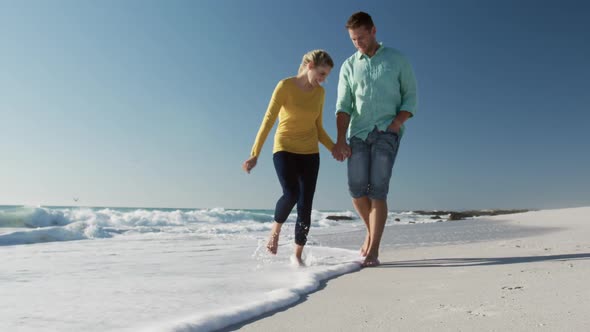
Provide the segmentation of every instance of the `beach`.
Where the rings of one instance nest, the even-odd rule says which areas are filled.
[[[511,331],[590,331],[590,317],[587,313],[590,305],[590,290],[585,282],[590,276],[590,207],[578,208],[537,211],[478,219],[477,222],[489,223],[505,228],[486,240],[484,234],[465,232],[463,240],[441,241],[433,244],[425,243],[421,246],[388,246],[388,241],[393,241],[395,229],[387,227],[380,257],[381,266],[343,275],[324,282],[319,290],[306,296],[297,303],[286,308],[279,309],[247,322],[232,326],[228,331]],[[469,237],[479,237],[472,243]]]
[[[264,249],[272,218],[271,210],[91,208],[69,207],[8,207],[0,207],[0,253],[4,261],[0,268],[0,331],[149,331],[154,332],[251,331],[498,331],[585,331],[590,329],[590,319],[586,316],[590,293],[583,283],[590,273],[590,239],[589,208],[550,210],[453,220],[448,215],[432,216],[425,212],[390,211],[381,247],[381,267],[361,269],[358,250],[365,234],[363,222],[350,211],[313,211],[312,227],[304,253],[305,268],[292,265],[294,214],[290,216],[281,233],[278,255],[272,256]]]

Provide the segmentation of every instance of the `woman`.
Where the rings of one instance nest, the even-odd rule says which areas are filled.
[[[283,194],[276,203],[274,220],[267,246],[268,251],[273,254],[277,252],[280,229],[297,202],[297,220],[295,228],[295,257],[299,265],[303,265],[302,256],[303,248],[306,243],[311,221],[312,205],[320,163],[318,141],[332,152],[334,143],[324,129],[322,123],[323,106],[326,92],[320,85],[327,77],[333,67],[333,61],[327,52],[320,50],[314,50],[304,55],[297,76],[284,79],[277,84],[257,135],[251,153],[251,157],[243,163],[242,167],[248,174],[254,168],[263,145],[278,116],[280,121],[274,139],[273,160],[278,178],[283,190]]]

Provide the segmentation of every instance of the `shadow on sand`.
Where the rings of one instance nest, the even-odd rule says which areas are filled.
[[[478,258],[445,258],[433,259],[417,260],[386,262],[382,262],[378,268],[397,268],[420,267],[461,267],[474,266],[497,265],[511,264],[530,263],[546,261],[565,261],[586,259],[590,259],[590,253],[581,253],[579,254],[568,254],[552,255],[536,256],[514,257],[500,257]]]

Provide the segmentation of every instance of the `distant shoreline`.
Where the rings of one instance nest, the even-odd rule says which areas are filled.
[[[447,220],[451,221],[468,219],[470,218],[482,216],[493,216],[509,214],[523,213],[528,212],[533,210],[523,209],[500,209],[496,210],[476,210],[454,211],[423,210],[418,210],[410,211],[416,214],[424,215],[428,215],[432,216],[431,219],[443,219],[442,215],[447,215],[449,216]],[[334,220],[351,220],[358,219],[348,216],[328,215],[325,219]]]

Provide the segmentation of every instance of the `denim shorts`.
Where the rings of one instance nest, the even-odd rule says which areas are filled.
[[[379,131],[376,126],[365,141],[356,137],[352,137],[349,142],[352,153],[348,160],[348,182],[350,195],[354,198],[359,198],[365,196],[375,200],[386,200],[393,167],[399,147],[400,138],[397,133],[388,131]]]

